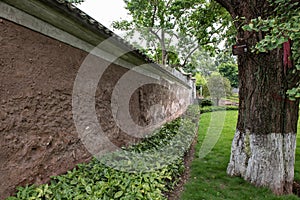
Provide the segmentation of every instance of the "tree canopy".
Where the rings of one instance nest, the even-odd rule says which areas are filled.
[[[216,105],[219,105],[219,100],[223,97],[228,96],[231,94],[231,90],[230,81],[226,78],[222,76],[218,73],[214,73],[208,78],[207,83],[207,85],[209,90],[210,96],[216,101]]]
[[[131,21],[126,20],[114,22],[114,28],[122,30],[139,30],[143,29],[142,37],[147,40],[147,46],[150,47],[147,52],[150,57],[154,57],[157,62],[174,66],[179,66],[191,68],[193,63],[192,56],[200,47],[206,49],[212,49],[216,47],[223,35],[231,36],[235,34],[235,30],[231,23],[230,17],[224,8],[230,7],[228,2],[223,0],[215,0],[210,1],[204,0],[138,0],[124,0],[127,9],[132,17]],[[300,52],[298,48],[300,45],[300,10],[299,1],[295,0],[269,0],[270,5],[274,8],[268,18],[264,19],[260,16],[249,23],[245,22],[243,28],[247,31],[254,31],[259,33],[260,41],[256,44],[255,49],[259,52],[266,52],[273,49],[281,48],[284,43],[291,40],[291,48],[292,52],[290,55],[292,63],[296,68],[295,72],[295,76],[299,76],[300,64]],[[300,98],[300,83],[298,82],[296,87],[288,91],[288,93],[292,99]],[[85,0],[67,0],[73,3],[80,3]],[[174,47],[172,40],[182,38]],[[243,20],[243,16],[232,16],[239,20]],[[233,42],[233,37],[228,37],[228,42]],[[233,86],[237,86],[234,80]]]
[[[170,64],[169,59],[171,52],[177,55],[180,60],[171,67],[178,67],[189,68],[193,67],[192,56],[200,49],[211,50],[216,48],[222,39],[221,35],[225,34],[230,28],[230,22],[228,13],[220,5],[213,1],[199,0],[186,1],[178,0],[124,0],[127,9],[132,17],[132,20],[115,21],[113,27],[120,30],[129,31],[128,37],[131,38],[138,37],[133,33],[137,31],[140,33],[138,39],[144,38],[148,51],[148,55],[153,57],[157,62],[163,64],[163,65]]]
[[[226,62],[228,63],[223,63],[218,66],[218,70],[221,75],[225,77],[230,81],[230,85],[235,88],[238,88],[238,67],[236,63]]]

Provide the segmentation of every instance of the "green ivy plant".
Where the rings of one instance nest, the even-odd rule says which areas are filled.
[[[292,40],[292,48],[291,46],[292,54],[292,60],[295,67],[294,71],[295,75],[299,74],[300,66],[300,53],[299,49],[300,45],[300,5],[299,1],[293,0],[269,0],[271,6],[275,7],[272,17],[263,20],[260,16],[256,19],[252,19],[250,23],[242,28],[247,31],[251,31],[262,32],[266,34],[264,38],[256,44],[255,49],[259,52],[266,52],[278,48],[282,47],[283,43],[288,41],[289,39]],[[298,82],[297,86],[287,92],[291,100],[296,100],[296,98],[300,98],[300,82]]]
[[[63,175],[52,177],[50,184],[45,184],[37,186],[33,185],[24,187],[19,187],[16,196],[7,198],[7,200],[42,200],[46,199],[65,200],[83,200],[87,199],[92,200],[118,200],[143,200],[148,199],[167,200],[165,193],[173,188],[178,183],[180,175],[184,170],[183,156],[189,148],[191,143],[188,139],[195,138],[196,134],[195,130],[199,119],[199,110],[195,107],[190,107],[186,113],[189,117],[179,118],[171,122],[166,124],[152,135],[146,138],[140,143],[126,148],[127,152],[134,151],[136,152],[151,151],[155,157],[155,150],[163,146],[167,145],[172,138],[179,135],[182,140],[175,141],[172,146],[183,149],[182,154],[172,163],[160,168],[154,168],[157,163],[153,163],[154,170],[139,172],[134,170],[130,171],[137,162],[133,162],[128,159],[125,154],[119,153],[113,154],[109,156],[118,156],[118,159],[127,163],[124,166],[125,170],[117,170],[108,166],[107,163],[102,160],[93,159],[92,161],[86,164],[79,164],[77,167]],[[115,160],[108,157],[108,161],[115,162]]]

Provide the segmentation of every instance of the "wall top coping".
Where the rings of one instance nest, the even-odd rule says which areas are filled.
[[[147,65],[146,70],[168,80],[179,83],[184,86],[190,88],[190,79],[189,75],[180,72],[174,69],[167,67],[158,65],[145,54],[141,50],[137,49],[120,37],[72,4],[64,0],[1,0],[0,5],[0,17],[7,19],[48,36],[56,39],[75,47],[83,50],[89,53],[92,52],[96,55],[123,67],[132,68],[143,65]],[[94,50],[99,44],[106,40],[107,45],[100,45],[100,49],[96,51]]]

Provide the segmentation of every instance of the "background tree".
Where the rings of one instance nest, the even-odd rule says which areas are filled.
[[[211,98],[215,100],[216,105],[219,106],[219,102],[222,97],[225,97],[230,95],[231,93],[231,89],[230,82],[229,80],[218,73],[214,72],[207,80],[207,84],[210,94]]]
[[[238,88],[238,68],[237,64],[229,62],[225,63],[223,63],[218,66],[218,70],[221,75],[227,78],[230,82],[231,87],[236,88]]]
[[[202,74],[198,72],[198,74],[197,72],[195,76],[196,80],[196,86],[205,85],[207,84],[207,82],[204,76],[200,75]]]
[[[212,73],[217,71],[217,66],[215,65],[215,61],[210,52],[204,50],[200,50],[196,52],[195,52],[191,58],[190,63],[193,66],[195,66],[196,70],[200,72],[203,76],[207,77],[211,75]]]
[[[128,31],[128,38],[132,39],[135,38],[139,39],[142,38],[146,41],[145,46],[149,52],[148,55],[153,57],[157,62],[164,65],[168,64],[168,57],[171,51],[177,54],[180,60],[180,64],[176,63],[176,65],[171,67],[181,67],[189,70],[195,67],[191,61],[193,54],[199,50],[200,45],[202,49],[213,49],[219,41],[221,35],[228,25],[228,20],[223,20],[224,16],[229,17],[226,11],[217,3],[204,0],[193,0],[189,1],[175,0],[124,0],[127,9],[132,17],[132,20],[126,20],[114,22],[113,27],[120,30]],[[161,51],[161,55],[156,53]],[[139,34],[134,33],[138,30]]]
[[[237,30],[237,40],[238,44],[245,45],[249,48],[248,52],[238,56],[239,80],[240,87],[239,94],[240,99],[239,104],[239,115],[236,133],[233,140],[231,154],[230,162],[228,166],[227,173],[233,176],[242,176],[246,180],[258,186],[264,186],[268,187],[276,194],[291,194],[294,176],[294,167],[296,136],[299,106],[299,100],[292,101],[288,100],[287,91],[296,87],[299,80],[299,73],[295,73],[296,67],[285,67],[281,36],[285,36],[285,33],[276,31],[281,29],[281,25],[285,24],[295,18],[299,19],[299,5],[291,0],[277,0],[271,4],[269,0],[246,0],[242,1],[238,0],[215,0],[228,10],[235,22],[234,23]],[[270,20],[271,25],[277,23],[278,24],[272,28],[265,31],[260,30],[254,31],[244,30],[243,25],[248,24],[251,29],[251,20],[258,18],[265,20]],[[275,45],[264,53],[249,51],[254,46],[265,39],[270,39]],[[294,41],[299,45],[299,38],[295,41],[297,37],[293,37]],[[299,23],[293,27],[299,31]],[[287,25],[284,29],[289,29]],[[290,14],[285,16],[286,12]],[[276,19],[281,19],[277,22]]]
[[[227,47],[221,51],[217,54],[216,53],[215,60],[215,65],[218,66],[222,64],[223,63],[237,63],[237,60],[232,55],[231,47]],[[234,44],[233,42],[232,44]]]
[[[204,76],[201,76],[203,75],[199,72],[198,71],[195,75],[196,81],[196,88],[198,93],[200,97],[202,96],[206,96],[210,94],[207,94],[208,89],[207,86],[207,81]]]

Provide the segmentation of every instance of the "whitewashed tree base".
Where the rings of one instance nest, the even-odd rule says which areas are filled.
[[[295,150],[296,146],[296,133],[291,133],[287,134],[273,133],[265,135],[259,134],[241,133],[240,131],[236,131],[232,144],[230,161],[226,172],[231,176],[240,176],[257,186],[262,186],[270,188],[272,192],[278,195],[287,194],[291,194],[293,185],[294,175]]]

